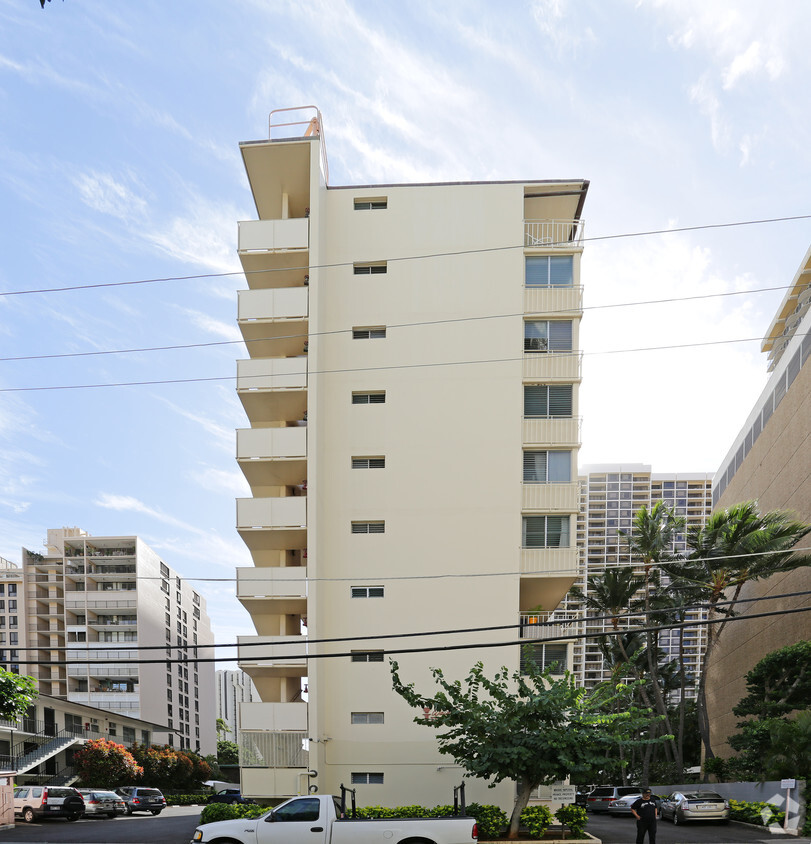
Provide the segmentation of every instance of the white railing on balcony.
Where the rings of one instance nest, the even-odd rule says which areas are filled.
[[[578,481],[569,483],[552,483],[546,484],[524,483],[522,491],[523,495],[522,509],[526,511],[533,510],[551,512],[561,512],[578,513],[580,508],[580,485]]]
[[[266,460],[271,459],[302,460],[306,459],[307,451],[307,428],[303,427],[297,428],[254,428],[237,430],[237,460]]]
[[[259,528],[280,529],[306,529],[307,521],[306,496],[290,496],[285,497],[251,498],[237,499],[237,529]]]
[[[270,567],[266,566],[237,568],[237,598],[299,598],[306,599],[307,591],[307,567]]]
[[[525,352],[523,366],[523,377],[529,379],[548,379],[555,380],[576,381],[581,379],[582,352],[551,353],[545,352]]]
[[[571,287],[528,287],[524,289],[524,310],[526,314],[546,316],[576,315],[582,313],[583,305],[583,289],[580,285]]]
[[[265,320],[305,320],[308,315],[308,287],[286,287],[280,288],[249,290],[239,290],[238,295],[238,320],[242,321]]]
[[[308,739],[307,731],[248,731],[242,730],[239,734],[239,762],[241,767],[250,768],[307,768],[309,759],[305,744]]]
[[[527,249],[546,249],[550,248],[563,249],[581,248],[584,234],[584,220],[524,220],[524,244]]]
[[[239,253],[256,252],[267,252],[289,250],[306,250],[309,245],[309,219],[304,218],[248,221],[239,221],[238,226],[238,249]]]
[[[578,570],[579,550],[576,546],[568,548],[521,548],[521,574],[547,574],[558,577],[576,576]]]
[[[555,614],[545,613],[520,613],[519,618],[521,639],[527,639],[540,640],[564,638],[574,636],[578,631],[578,625],[576,620],[559,619]]]
[[[283,666],[298,666],[306,663],[307,641],[307,636],[303,635],[275,636],[246,636],[237,636],[238,653],[237,660],[242,668],[249,666],[269,668]]]
[[[261,390],[299,390],[306,389],[307,383],[307,360],[306,356],[291,358],[272,358],[246,359],[237,361],[237,389],[242,391]]]
[[[523,422],[523,442],[527,445],[569,445],[575,447],[580,446],[581,417],[561,418],[525,418]]]

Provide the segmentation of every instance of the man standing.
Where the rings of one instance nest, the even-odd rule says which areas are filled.
[[[650,788],[644,788],[640,797],[631,805],[631,811],[636,819],[637,829],[636,844],[643,844],[646,832],[647,832],[649,844],[656,844],[656,831],[658,812],[658,803],[653,799]]]

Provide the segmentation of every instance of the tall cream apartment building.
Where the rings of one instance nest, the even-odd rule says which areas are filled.
[[[762,511],[786,509],[805,522],[811,521],[811,247],[804,256],[766,332],[761,347],[766,354],[770,378],[725,457],[713,481],[713,503],[721,509],[742,501],[757,500]],[[811,639],[811,569],[803,568],[746,585],[740,596],[751,600],[739,607],[742,618],[729,626],[721,634],[708,667],[707,699],[713,749],[717,755],[728,756],[732,752],[727,743],[739,720],[731,710],[746,693],[745,675],[768,653],[799,641]],[[777,615],[750,619],[745,616],[776,611]],[[807,553],[811,543],[807,537],[799,543]]]
[[[631,555],[619,534],[620,530],[631,531],[634,516],[641,506],[651,507],[662,500],[685,520],[687,528],[702,526],[711,512],[712,473],[654,473],[650,465],[638,463],[590,465],[581,467],[581,505],[578,523],[578,543],[582,552],[582,568],[576,584],[587,595],[589,591],[589,577],[602,575],[607,569],[633,565],[642,570],[638,560]],[[598,620],[577,601],[568,596],[552,618],[581,637],[571,641],[571,667],[579,683],[590,688],[611,676],[595,637],[610,627],[609,622]],[[683,650],[687,674],[697,678],[706,644],[706,629],[700,625],[685,629]],[[677,659],[679,652],[678,631],[671,631],[660,634],[660,645],[670,658]],[[686,550],[684,534],[675,538],[672,551],[677,552]],[[702,610],[687,615],[687,620],[701,621],[707,615]]]
[[[22,558],[27,624],[27,650],[19,661],[21,673],[33,675],[42,694],[97,708],[121,716],[164,725],[166,729],[153,731],[152,741],[209,753],[216,752],[213,662],[194,662],[194,658],[210,659],[213,641],[205,600],[137,536],[93,536],[78,528],[48,529],[44,553],[23,549]],[[43,664],[64,661],[68,664]]]
[[[20,649],[26,645],[26,623],[23,573],[22,569],[12,562],[0,557],[0,668],[19,675]]]
[[[237,457],[253,496],[237,501],[237,526],[255,565],[237,571],[237,596],[251,614],[257,635],[240,637],[239,665],[254,681],[262,701],[241,706],[242,787],[249,796],[279,796],[357,784],[361,803],[442,803],[464,773],[437,750],[434,731],[413,723],[414,712],[391,691],[388,652],[400,662],[402,677],[431,692],[430,665],[460,680],[478,659],[492,673],[503,665],[518,668],[521,613],[549,614],[557,607],[578,574],[577,545],[580,352],[582,209],[589,183],[580,180],[330,186],[321,120],[317,112],[311,122],[271,130],[271,139],[240,144],[259,219],[239,223],[239,253],[250,289],[239,292],[238,320],[250,357],[237,363],[237,389],[250,426],[237,432]],[[476,780],[468,784],[468,798],[512,806],[515,786],[503,784],[493,792]],[[534,643],[537,660],[551,659],[539,637]],[[275,112],[272,123],[293,123],[294,117]],[[509,630],[457,631],[512,624]]]

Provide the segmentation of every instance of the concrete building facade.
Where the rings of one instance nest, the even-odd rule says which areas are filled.
[[[26,602],[24,596],[23,570],[13,562],[0,558],[0,668],[19,674],[20,648],[26,645]]]
[[[811,518],[811,248],[800,265],[763,340],[762,350],[768,354],[768,368],[773,373],[713,480],[713,503],[718,509],[749,500],[757,500],[762,511],[785,508],[807,523]],[[745,674],[770,652],[799,641],[811,639],[811,611],[786,614],[779,611],[811,608],[811,572],[807,568],[784,574],[778,574],[746,586],[740,597],[760,600],[742,604],[739,611],[744,618],[728,626],[719,639],[708,667],[707,697],[712,746],[716,755],[728,756],[732,753],[726,738],[735,732],[738,719],[731,710],[746,693]],[[776,616],[746,620],[746,614],[778,611]],[[794,596],[768,600],[777,595]],[[807,550],[809,543],[807,539],[801,543]]]
[[[204,599],[137,536],[96,537],[76,527],[48,530],[45,554],[22,549],[27,625],[27,652],[20,661],[21,671],[36,678],[41,693],[94,707],[123,716],[165,725],[166,731],[155,733],[153,741],[213,754],[216,748],[213,662],[195,663],[194,658],[210,658],[213,639]],[[167,660],[154,663],[138,662],[153,659]]]
[[[239,664],[255,683],[262,701],[241,706],[242,786],[246,795],[277,796],[357,784],[366,803],[445,801],[464,773],[438,752],[433,731],[413,723],[414,712],[392,692],[387,652],[421,647],[428,652],[397,655],[403,679],[428,692],[434,688],[429,669],[440,665],[448,677],[462,679],[478,659],[490,670],[519,666],[519,646],[489,647],[515,640],[524,614],[548,617],[578,575],[577,545],[580,353],[582,208],[589,183],[583,180],[431,184],[336,187],[329,184],[322,125],[318,114],[282,137],[240,144],[259,219],[239,223],[239,253],[250,288],[239,293],[239,324],[251,358],[237,362],[237,389],[251,427],[237,431],[237,456],[253,495],[237,502],[237,526],[255,565],[237,571],[237,595],[251,614],[257,634],[240,639]],[[515,786],[503,783],[494,792],[471,780],[468,798],[512,806]],[[513,631],[452,632],[495,625],[514,625]],[[535,658],[550,661],[544,642],[535,641]]]
[[[215,675],[217,710],[216,717],[227,725],[229,732],[221,737],[225,740],[237,742],[238,738],[238,722],[239,708],[241,704],[246,704],[260,700],[249,676],[240,670],[217,670]]]

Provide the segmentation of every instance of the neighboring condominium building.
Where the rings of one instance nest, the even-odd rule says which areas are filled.
[[[238,735],[238,726],[239,705],[260,700],[249,676],[240,670],[217,670],[215,674],[217,710],[215,716],[229,728],[227,733],[218,737],[223,740],[236,742]]]
[[[204,598],[165,564],[155,552],[136,536],[97,537],[75,527],[49,530],[44,554],[23,549],[28,651],[20,661],[21,671],[35,677],[42,693],[138,719],[167,725],[168,731],[154,734],[154,741],[208,753],[216,751],[213,663],[195,663],[195,657],[208,658],[213,641]],[[154,663],[139,660],[167,660]]]
[[[523,612],[545,616],[556,608],[579,572],[575,528],[580,496],[576,473],[580,433],[579,417],[582,209],[589,183],[579,180],[330,186],[320,114],[302,131],[291,128],[287,137],[240,144],[259,219],[239,223],[239,253],[250,289],[239,292],[239,324],[251,358],[237,362],[237,389],[251,427],[237,431],[237,457],[254,497],[237,500],[237,525],[255,564],[237,572],[237,595],[250,613],[258,635],[240,638],[239,664],[252,677],[262,701],[241,706],[242,786],[246,795],[277,796],[358,783],[365,803],[445,802],[464,772],[438,753],[434,731],[412,723],[415,713],[392,691],[387,652],[393,651],[405,680],[432,694],[431,665],[460,680],[479,659],[491,674],[503,665],[518,669],[521,649],[515,643]],[[493,792],[469,780],[468,798],[512,807],[515,786],[503,783]],[[541,662],[557,661],[559,647],[547,650],[537,634],[534,655]],[[508,630],[460,631],[512,624]]]
[[[653,473],[649,464],[628,464],[587,465],[581,468],[581,507],[578,522],[578,544],[582,550],[581,569],[577,583],[585,595],[590,593],[589,578],[601,576],[607,569],[633,565],[642,571],[638,559],[633,558],[619,532],[631,532],[635,513],[644,505],[649,509],[658,501],[663,501],[685,520],[687,528],[702,526],[711,512],[711,475],[702,473]],[[579,634],[588,634],[588,638],[572,639],[571,669],[579,682],[588,688],[610,678],[611,668],[606,662],[595,637],[611,627],[610,621],[595,620],[596,610],[586,610],[580,602],[568,596],[553,618]],[[660,633],[660,645],[672,660],[683,653],[688,675],[697,678],[706,641],[706,632],[703,626],[685,628],[681,644],[677,630]],[[672,552],[683,552],[686,547],[683,533],[675,537]],[[702,611],[689,612],[686,619],[700,621],[706,614]],[[630,628],[635,623],[625,618],[621,623],[623,628]],[[637,626],[643,619],[634,619]]]
[[[20,648],[25,645],[26,611],[24,596],[23,570],[13,562],[0,558],[0,668],[19,674],[19,660]]]
[[[762,511],[785,509],[807,523],[811,518],[811,248],[800,265],[763,340],[762,350],[768,353],[769,380],[713,480],[713,500],[715,508],[726,508],[738,502],[757,500]],[[740,597],[756,600],[738,605],[742,618],[727,626],[719,638],[708,667],[707,699],[713,751],[727,757],[731,751],[725,741],[735,732],[738,719],[731,710],[746,693],[745,675],[768,653],[799,641],[811,639],[811,611],[796,611],[811,607],[811,569],[801,568],[788,574],[778,574],[745,586]],[[747,619],[746,615],[777,612],[769,617]],[[807,536],[801,543],[807,554],[811,542]]]

